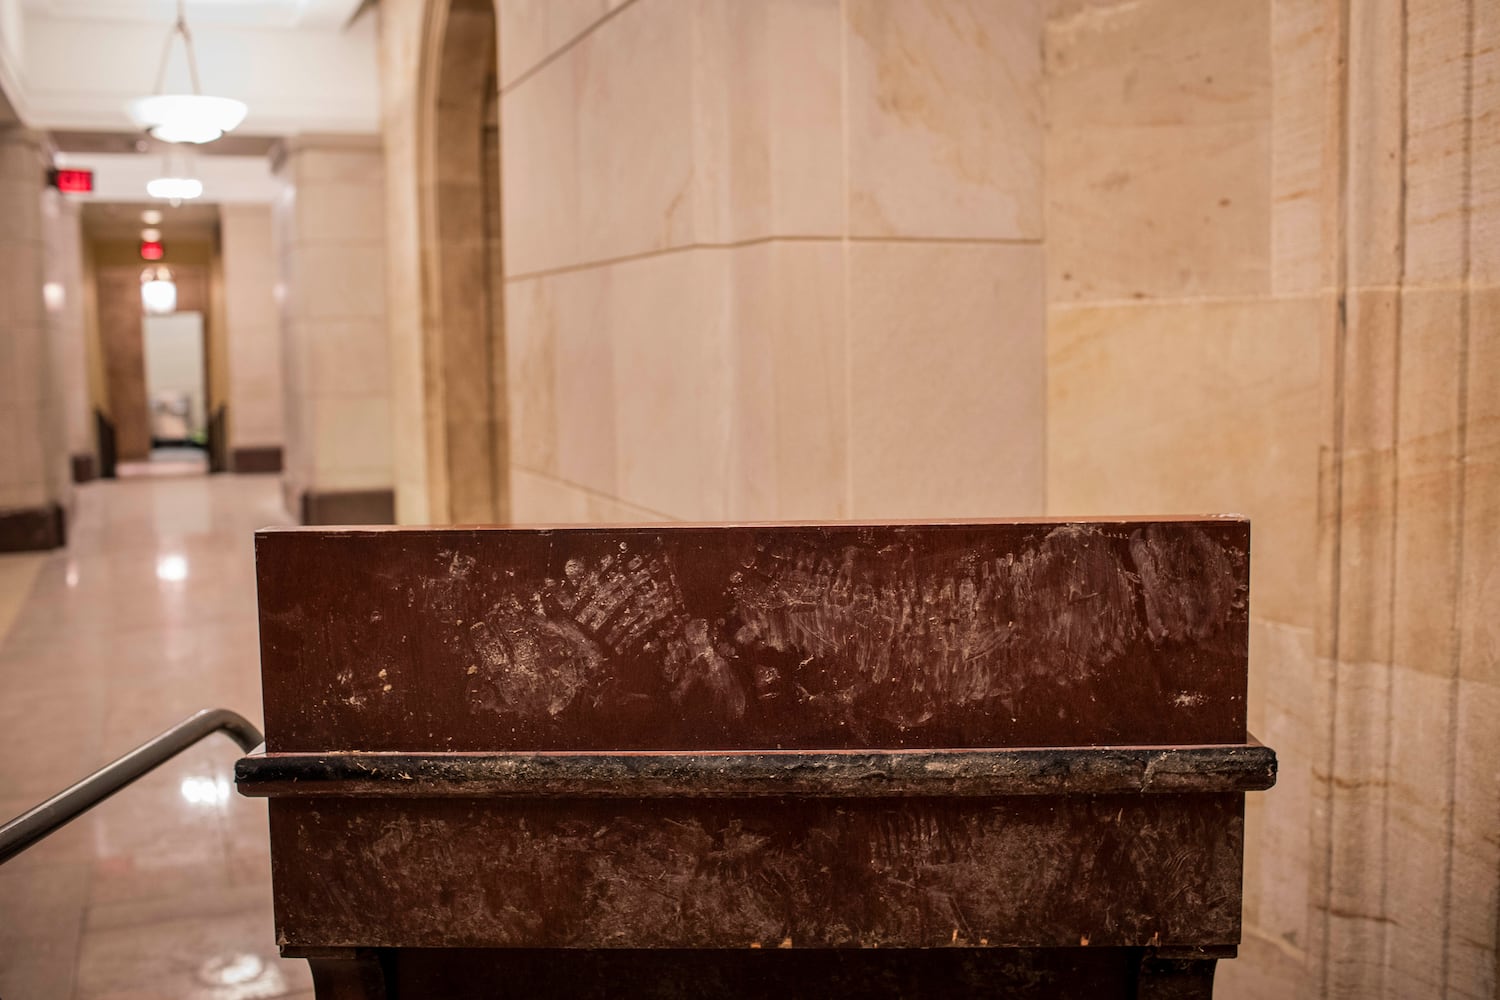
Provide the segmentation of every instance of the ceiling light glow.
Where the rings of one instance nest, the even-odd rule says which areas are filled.
[[[184,0],[177,0],[177,16],[169,32],[159,66],[154,94],[128,102],[127,109],[134,122],[158,140],[168,143],[200,144],[213,141],[239,125],[249,111],[243,102],[231,98],[203,95],[192,36],[186,20]],[[162,92],[173,41],[180,36],[183,44],[192,83],[192,92],[171,94]]]
[[[147,183],[147,192],[151,197],[174,201],[195,199],[203,194],[202,182],[194,178],[174,177],[161,177]]]
[[[240,124],[248,112],[247,106],[238,100],[194,94],[163,94],[133,100],[128,106],[129,113],[137,125],[145,129],[155,138],[163,142],[200,144],[214,141]]]

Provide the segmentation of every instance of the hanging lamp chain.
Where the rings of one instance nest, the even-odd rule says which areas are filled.
[[[177,14],[176,19],[166,38],[159,65],[154,92],[159,95],[164,92],[165,78],[171,50],[174,39],[180,35],[183,39],[194,95],[201,96],[202,92],[191,31],[188,26],[185,14],[185,0],[177,0]]]

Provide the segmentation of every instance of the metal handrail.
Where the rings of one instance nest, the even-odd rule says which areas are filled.
[[[0,865],[83,813],[209,735],[222,731],[247,752],[264,741],[261,732],[240,714],[224,709],[209,709],[198,712],[44,802],[0,826]]]

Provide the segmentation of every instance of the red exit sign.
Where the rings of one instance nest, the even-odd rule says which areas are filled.
[[[93,171],[85,169],[70,169],[54,168],[50,170],[49,179],[50,184],[62,193],[92,193],[94,189],[93,178]]]
[[[154,261],[162,259],[164,255],[164,249],[163,244],[159,241],[142,241],[140,244],[140,256],[143,260]]]

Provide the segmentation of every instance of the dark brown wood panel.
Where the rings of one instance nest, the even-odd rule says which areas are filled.
[[[79,484],[90,482],[97,478],[96,467],[96,457],[90,453],[75,453],[70,456],[72,482]]]
[[[0,510],[0,552],[41,551],[64,546],[66,542],[66,513],[59,503],[50,503],[42,506]]]
[[[283,449],[279,446],[243,446],[234,448],[232,452],[231,467],[235,473],[246,474],[280,473],[283,468]]]
[[[269,748],[272,752],[934,748],[1244,743],[1249,524],[1233,517],[1204,519],[800,526],[692,526],[347,530],[267,529],[257,535],[264,698]]]
[[[1239,942],[1242,796],[1212,795],[1025,797],[990,800],[827,801],[573,800],[272,799],[270,806],[278,937],[287,946],[650,948],[1084,947],[1230,945]]]

